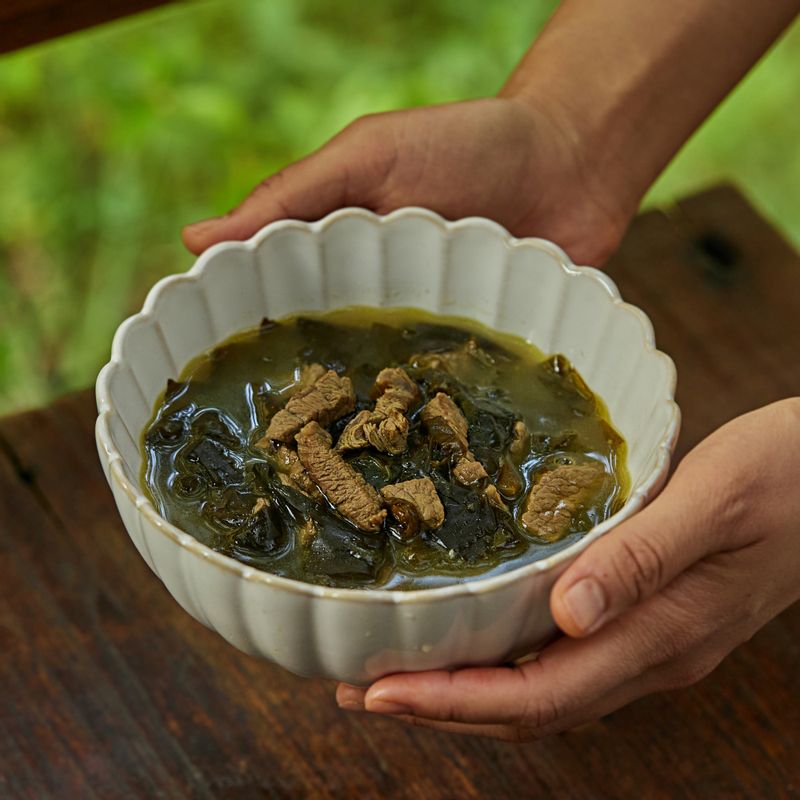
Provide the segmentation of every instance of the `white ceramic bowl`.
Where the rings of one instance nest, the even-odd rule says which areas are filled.
[[[449,223],[428,210],[409,208],[381,217],[359,209],[342,209],[317,222],[282,221],[269,225],[247,242],[223,242],[204,253],[188,273],[163,279],[151,290],[141,312],[122,323],[114,339],[111,359],[97,378],[98,417],[96,431],[99,454],[126,529],[144,559],[184,609],[241,650],[270,659],[293,672],[363,684],[391,672],[504,662],[534,650],[555,632],[547,601],[556,576],[590,543],[641,508],[662,487],[679,427],[679,411],[674,401],[675,371],[671,359],[655,349],[652,325],[640,310],[622,302],[613,281],[595,269],[575,267],[559,247],[539,239],[516,240],[491,220],[472,218]],[[259,571],[213,551],[160,517],[143,492],[140,479],[142,431],[168,378],[176,378],[188,361],[237,331],[292,312],[329,309],[354,304],[414,307],[473,318],[494,328],[521,335],[548,353],[564,353],[608,406],[614,424],[627,441],[632,492],[624,507],[577,543],[548,558],[495,577],[421,591],[341,590],[306,584]]]

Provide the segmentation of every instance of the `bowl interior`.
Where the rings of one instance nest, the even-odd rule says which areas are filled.
[[[407,306],[473,318],[496,329],[523,336],[546,353],[564,353],[607,404],[613,423],[627,441],[631,496],[620,514],[626,516],[662,476],[677,431],[678,413],[673,398],[676,372],[670,359],[655,349],[651,324],[640,310],[621,302],[613,282],[597,270],[573,267],[564,253],[545,240],[515,240],[499,226],[486,220],[471,219],[449,224],[430,212],[410,208],[382,218],[361,210],[346,209],[317,223],[283,222],[272,224],[246,243],[221,243],[205,253],[188,274],[166,278],[151,290],[142,312],[124,322],[115,336],[111,360],[98,380],[98,406],[105,415],[110,446],[120,454],[122,467],[130,484],[140,492],[140,435],[168,378],[175,379],[189,360],[240,330],[258,324],[264,316],[275,318],[297,311],[325,310],[348,305]]]

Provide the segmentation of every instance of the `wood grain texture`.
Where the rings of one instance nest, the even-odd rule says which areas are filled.
[[[728,658],[711,676],[693,689],[647,698],[605,719],[559,737],[523,746],[457,737],[336,709],[331,683],[297,678],[274,666],[239,653],[183,612],[149,571],[124,532],[99,467],[93,441],[94,399],[88,390],[62,399],[48,408],[0,420],[0,756],[0,798],[426,798],[781,798],[800,793],[800,606],[788,610]],[[678,363],[685,423],[681,453],[730,416],[800,390],[796,345],[800,340],[800,260],[733,189],[721,188],[687,201],[668,214],[654,212],[637,219],[609,269],[628,299],[644,307],[655,323],[659,343]]]
[[[0,53],[6,52],[100,24],[165,4],[171,0],[3,0],[0,4]]]

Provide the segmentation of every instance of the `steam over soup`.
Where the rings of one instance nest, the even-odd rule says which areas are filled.
[[[626,496],[625,444],[608,419],[605,408],[563,356],[546,357],[521,338],[501,334],[470,321],[413,310],[353,307],[320,314],[296,315],[243,332],[190,363],[179,382],[170,382],[144,435],[144,480],[156,507],[164,517],[209,546],[254,567],[298,580],[338,587],[408,589],[429,588],[506,571],[561,550],[620,508]]]

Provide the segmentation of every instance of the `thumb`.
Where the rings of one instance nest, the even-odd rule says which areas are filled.
[[[241,204],[226,214],[186,226],[182,234],[184,243],[191,252],[198,254],[212,245],[223,240],[239,240],[248,238],[269,222],[287,218],[307,220],[317,219],[343,205],[358,205],[369,206],[380,177],[386,174],[391,158],[386,151],[388,138],[375,135],[377,118],[362,118],[349,126],[320,149],[259,183]]]
[[[733,487],[719,475],[725,470],[711,469],[686,460],[664,491],[646,508],[592,544],[565,572],[556,583],[551,594],[551,611],[558,626],[570,636],[585,636],[594,632],[632,606],[640,603],[657,592],[690,566],[721,547],[723,532],[736,522],[727,511],[738,505],[732,496]]]

